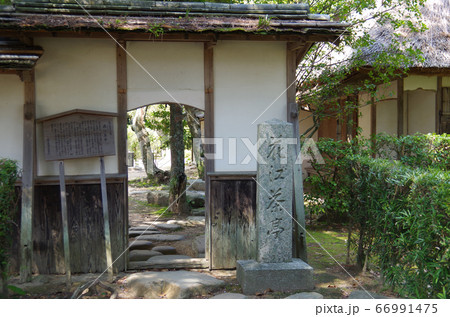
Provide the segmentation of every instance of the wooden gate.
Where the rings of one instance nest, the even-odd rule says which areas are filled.
[[[252,259],[256,259],[256,183],[254,179],[255,174],[244,174],[236,175],[213,173],[210,183],[210,198],[209,202],[211,218],[211,230],[210,237],[212,249],[211,251],[212,269],[231,269],[236,267],[236,260]]]

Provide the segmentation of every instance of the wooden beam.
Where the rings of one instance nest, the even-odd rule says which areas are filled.
[[[34,70],[23,72],[22,76],[24,83],[24,101],[23,134],[22,186],[21,220],[20,235],[20,250],[21,254],[20,271],[20,280],[22,283],[31,281],[33,244],[32,235],[32,218],[34,202],[34,166],[35,156],[34,148],[36,131],[35,130],[36,101],[35,88],[35,77]]]
[[[311,43],[320,42],[332,42],[337,40],[339,36],[335,35],[319,34],[306,35],[301,33],[297,34],[257,34],[249,32],[222,33],[206,32],[199,33],[197,32],[190,33],[182,32],[168,32],[157,38],[155,38],[153,34],[144,32],[114,32],[108,32],[115,38],[127,41],[132,41],[173,42],[209,42],[218,40],[271,41],[294,42],[303,41]],[[30,37],[28,38],[43,37],[74,38],[111,38],[105,31],[87,31],[83,30],[73,31],[66,31],[30,30],[25,31],[9,30],[2,30],[1,35],[7,37]]]
[[[204,130],[205,138],[214,138],[214,45],[206,43],[204,45],[204,79],[205,101]],[[206,186],[205,190],[206,202],[206,222],[205,234],[206,240],[206,256],[209,260],[209,269],[213,268],[212,258],[211,237],[212,230],[211,229],[211,216],[210,187],[211,183],[209,173],[215,171],[214,160],[206,158],[205,161],[205,168]],[[214,153],[214,146],[208,143],[204,148],[205,153]]]
[[[435,108],[435,132],[438,133],[443,133],[440,120],[442,109],[442,97],[443,92],[442,85],[442,76],[438,76],[437,79],[436,101]]]
[[[404,133],[404,96],[403,98],[404,92],[404,80],[405,79],[401,78],[397,80],[397,136],[399,137],[403,135]]]
[[[107,191],[107,186],[106,181],[105,170],[104,157],[100,157],[100,164],[101,186],[101,191],[102,205],[104,225],[104,233],[106,257],[106,262],[108,274],[109,281],[112,282],[114,273],[113,270],[113,265],[112,252],[110,227],[109,213]]]
[[[63,238],[64,254],[64,259],[66,279],[66,284],[69,288],[71,284],[71,273],[70,246],[69,231],[68,216],[66,195],[65,174],[64,161],[60,161],[59,166],[60,191],[61,208],[62,222]]]
[[[306,243],[305,216],[303,194],[302,161],[298,164],[294,164],[293,177],[293,189],[292,214],[294,221],[293,228],[293,257],[307,261]],[[287,97],[287,121],[293,124],[293,137],[297,139],[297,145],[294,152],[294,162],[295,162],[300,152],[299,116],[298,111],[298,106],[296,100],[296,73],[297,65],[296,60],[297,56],[295,51],[289,49],[289,44],[287,44],[286,55],[287,89],[286,93]]]
[[[125,41],[121,41],[116,46],[116,60],[117,64],[116,68],[117,72],[117,101],[118,123],[118,172],[121,174],[127,174],[127,64],[126,43]]]
[[[303,47],[303,48],[296,51],[296,65],[298,66],[299,64],[303,59],[314,43],[306,43]]]

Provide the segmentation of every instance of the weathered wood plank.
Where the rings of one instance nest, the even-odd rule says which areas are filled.
[[[66,191],[65,178],[64,162],[60,160],[59,166],[60,188],[60,198],[61,206],[62,226],[63,235],[64,255],[64,262],[65,266],[66,282],[69,287],[71,283],[71,272],[70,249],[69,233],[68,216],[67,208]]]
[[[34,200],[34,163],[35,157],[34,148],[36,131],[35,130],[36,103],[35,86],[35,77],[34,70],[23,72],[24,90],[24,98],[25,102],[24,106],[23,131],[22,189],[21,224],[21,233],[20,237],[21,245],[20,278],[21,282],[31,281],[33,244],[32,241],[32,220]]]
[[[105,173],[105,169],[104,158],[100,156],[100,165],[101,187],[101,194],[103,215],[104,227],[104,240],[105,244],[106,264],[106,268],[108,272],[109,278],[111,280],[113,279],[114,271],[113,273],[112,260],[111,242],[110,225],[109,214],[108,201],[106,180]]]
[[[237,181],[235,186],[236,190],[236,259],[241,260],[256,259],[257,253],[256,240],[257,242],[256,229],[256,182],[253,180],[248,180],[246,181]]]

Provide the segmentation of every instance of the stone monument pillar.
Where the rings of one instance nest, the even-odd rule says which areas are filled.
[[[310,290],[314,288],[313,279],[313,268],[299,259],[292,258],[292,215],[293,183],[294,145],[289,145],[293,134],[293,124],[278,120],[271,120],[258,125],[258,147],[256,220],[257,230],[257,260],[237,260],[237,278],[242,287],[245,294],[252,294],[269,289],[276,291]]]

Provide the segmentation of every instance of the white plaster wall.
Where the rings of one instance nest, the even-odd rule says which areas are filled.
[[[371,133],[371,110],[370,101],[371,99],[369,94],[367,93],[360,93],[358,99],[359,109],[360,115],[358,119],[358,125],[362,130],[361,135],[366,138],[369,138]]]
[[[128,106],[129,110],[155,103],[163,103],[165,102],[186,104],[204,110],[204,72],[203,43],[180,43],[140,41],[126,43],[129,54],[127,58],[128,86]]]
[[[435,103],[436,93],[433,91],[420,90],[410,91],[407,94],[408,107],[407,128],[408,134],[414,134],[418,132],[423,133],[431,133],[435,132]]]
[[[446,76],[448,77],[442,77],[442,86],[445,87],[450,87],[450,76]]]
[[[229,138],[246,136],[255,145],[257,138],[257,124],[275,118],[285,121],[287,116],[286,103],[286,43],[278,42],[263,42],[219,41],[214,49],[215,113],[215,138],[224,138],[224,153],[229,153]],[[227,154],[221,159],[217,159],[215,163],[215,171],[256,171],[256,159],[252,156],[243,142],[239,138],[236,143],[236,159],[234,163],[234,156],[230,159]],[[247,155],[250,160],[245,162]]]
[[[24,93],[24,86],[18,75],[10,75],[0,74],[0,146],[0,158],[7,158],[17,160],[21,167],[23,149],[23,115]]]
[[[383,132],[390,135],[397,135],[397,99],[393,100],[388,100],[377,102],[376,105],[377,109],[376,110],[376,132],[379,133]]]
[[[436,76],[430,76],[413,75],[406,77],[404,80],[404,90],[406,91],[410,91],[418,89],[431,90],[436,90],[437,88],[437,80]]]
[[[36,104],[37,119],[76,108],[112,112],[117,112],[116,69],[116,51],[115,44],[112,40],[104,39],[94,39],[36,38],[36,45],[43,46],[44,52],[36,67]],[[66,160],[65,167],[67,175],[99,174],[99,164],[97,158]],[[37,130],[37,141],[38,175],[58,175],[58,162],[46,162],[43,155],[42,125],[38,123]],[[118,169],[117,156],[105,157],[106,173],[117,173]],[[117,148],[117,124],[115,124],[116,146]]]
[[[388,99],[397,98],[397,81],[393,81],[385,84],[378,85],[375,97],[375,101],[378,101]]]

